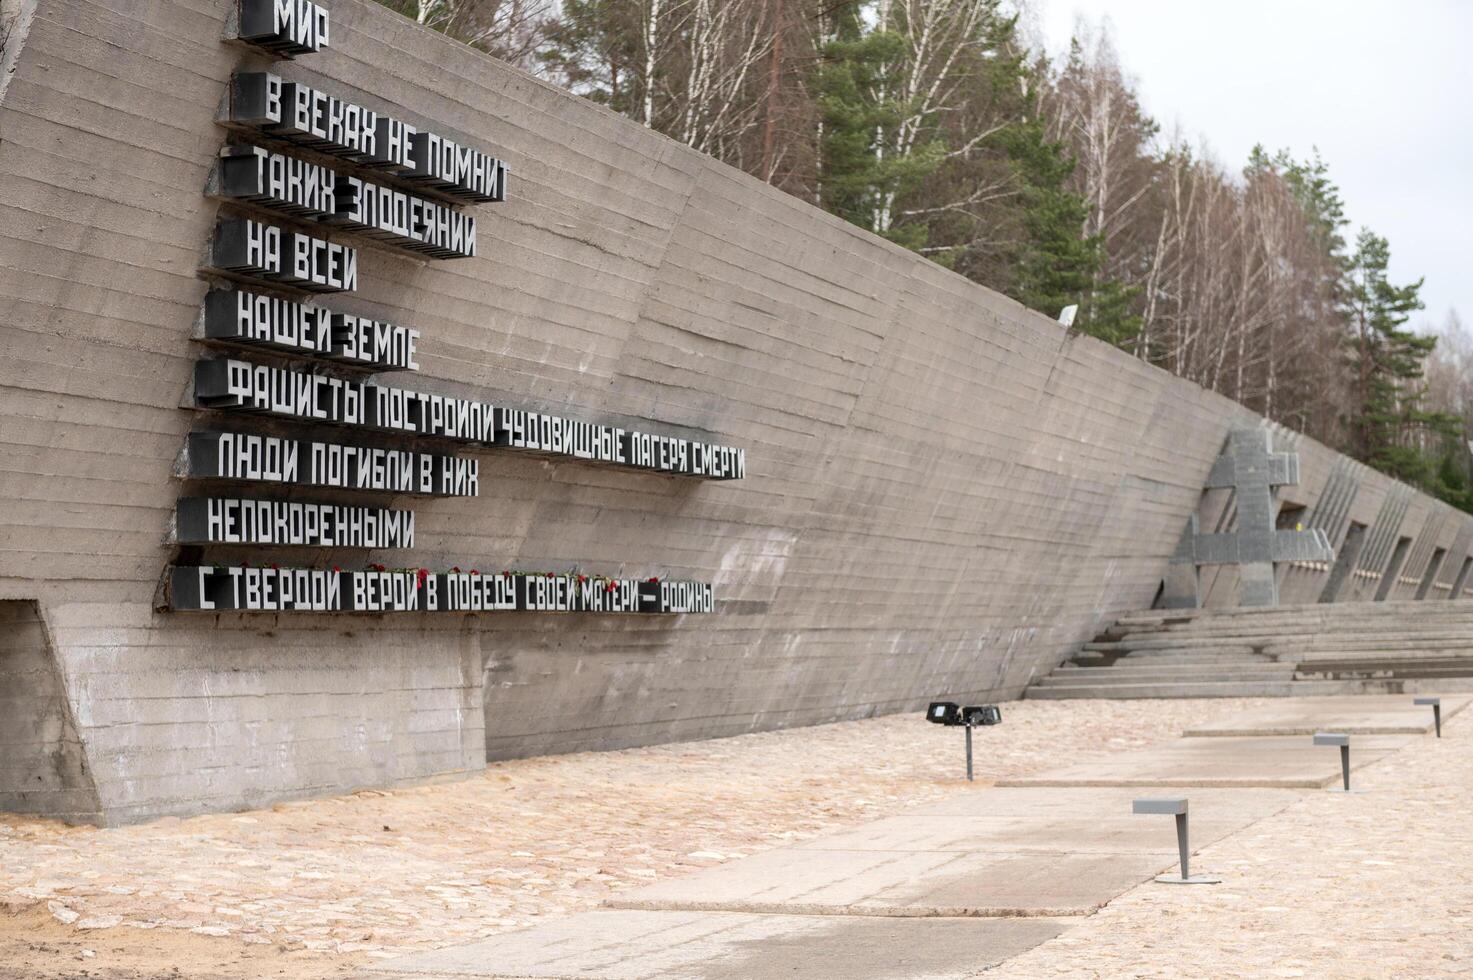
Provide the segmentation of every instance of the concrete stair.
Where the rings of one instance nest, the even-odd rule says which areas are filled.
[[[1417,601],[1184,611],[1151,610],[1122,616],[1066,663],[1029,687],[1028,698],[1125,698],[1232,697],[1473,691],[1473,602]]]

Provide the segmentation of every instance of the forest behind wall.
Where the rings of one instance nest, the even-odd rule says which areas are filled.
[[[1067,55],[1051,60],[1025,26],[1032,19],[1027,0],[379,0],[390,8],[545,77],[1053,317],[1074,306],[1074,326],[1471,511],[1473,466],[1466,439],[1473,410],[1465,368],[1473,343],[1454,314],[1435,337],[1411,330],[1420,284],[1388,281],[1390,243],[1370,229],[1349,230],[1330,166],[1318,153],[1257,148],[1239,165],[1226,165],[1149,117],[1107,31],[1080,24]]]

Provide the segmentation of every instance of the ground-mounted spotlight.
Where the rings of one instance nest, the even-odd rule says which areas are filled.
[[[929,706],[927,712],[927,720],[939,724],[950,726],[961,725],[961,707],[953,702],[932,702]]]
[[[969,706],[962,709],[963,724],[969,726],[991,726],[1001,723],[1001,712],[997,705],[986,705],[984,706]]]
[[[933,723],[954,727],[963,727],[965,731],[966,759],[967,780],[973,782],[973,756],[972,731],[973,727],[1000,725],[1002,718],[1000,708],[995,705],[967,706],[963,707],[954,702],[945,702],[939,701],[929,704],[926,715],[927,720]]]

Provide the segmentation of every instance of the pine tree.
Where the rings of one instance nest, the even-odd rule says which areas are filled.
[[[1352,328],[1350,360],[1357,396],[1349,427],[1355,441],[1356,456],[1370,465],[1403,481],[1430,488],[1435,482],[1434,464],[1424,450],[1429,438],[1440,440],[1455,436],[1460,427],[1457,419],[1449,414],[1425,410],[1422,403],[1426,390],[1423,365],[1436,345],[1436,337],[1419,335],[1403,328],[1412,313],[1422,308],[1419,293],[1423,280],[1400,287],[1388,281],[1389,247],[1387,240],[1363,228],[1350,264],[1347,288],[1348,312]]]
[[[931,112],[897,94],[917,88],[907,73],[915,70],[906,4],[887,5],[889,20],[878,19],[861,4],[835,10],[813,87],[821,108],[822,128],[819,202],[824,208],[1054,317],[1066,305],[1081,304],[1076,328],[1119,344],[1138,333],[1139,322],[1130,309],[1134,291],[1117,282],[1099,281],[1100,241],[1083,233],[1088,209],[1068,185],[1076,164],[1061,145],[1048,139],[1037,103],[1038,86],[1016,34],[1016,17],[1003,15],[995,2],[980,5],[968,34],[957,36],[946,79],[950,102]],[[898,137],[900,128],[920,126],[921,138]]]
[[[833,38],[821,48],[822,60],[814,81],[822,119],[819,202],[824,209],[909,248],[920,249],[926,244],[926,226],[917,224],[876,228],[876,201],[887,193],[902,197],[912,191],[943,162],[945,145],[932,140],[908,155],[886,155],[878,151],[877,142],[905,116],[908,106],[890,94],[900,91],[896,67],[901,64],[902,38],[888,31],[867,29],[856,6],[838,11]]]
[[[1022,181],[1021,201],[1025,236],[1016,255],[1017,279],[1012,296],[1031,308],[1054,316],[1067,305],[1080,304],[1091,287],[1099,261],[1099,239],[1082,237],[1081,232],[1088,210],[1084,200],[1065,186],[1076,165],[1059,144],[1046,140],[1040,121],[1034,118],[1013,127],[1005,143]],[[1124,318],[1119,307],[1095,317],[1093,309],[1082,309],[1076,328],[1117,344],[1134,330],[1117,329]]]
[[[562,0],[560,14],[544,26],[545,39],[538,56],[543,70],[580,95],[626,115],[635,116],[648,80],[642,77],[642,42],[638,7],[623,0]]]

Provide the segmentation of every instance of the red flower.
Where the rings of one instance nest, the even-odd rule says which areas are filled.
[[[478,570],[473,568],[471,569],[469,574],[473,576],[479,576],[480,574]]]
[[[275,563],[271,563],[270,568],[273,570],[279,570],[279,565]]]
[[[332,571],[335,573],[340,573],[342,569],[338,566],[333,566]]]
[[[658,584],[660,580],[658,577],[650,577],[647,581],[651,584]]]
[[[615,591],[616,587],[616,581],[610,580],[606,586],[606,591],[611,592]]]
[[[382,564],[375,563],[370,566],[372,570],[376,571],[381,573],[386,571],[386,566]]]
[[[553,579],[556,577],[554,573],[545,573],[545,577],[548,579]]]
[[[577,577],[577,581],[581,584],[586,582],[588,578],[584,575],[580,574]]]
[[[419,585],[423,586],[425,583],[429,575],[429,570],[425,568],[419,568],[417,571],[417,580]]]
[[[453,572],[458,574],[462,572],[459,566],[454,566],[452,569]]]

